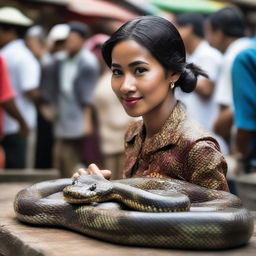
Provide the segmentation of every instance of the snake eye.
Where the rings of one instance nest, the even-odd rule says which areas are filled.
[[[97,187],[96,184],[93,184],[89,189],[91,190],[89,191],[94,191],[96,188]]]

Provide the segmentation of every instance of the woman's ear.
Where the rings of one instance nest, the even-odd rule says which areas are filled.
[[[170,82],[172,82],[176,83],[180,77],[181,74],[175,73],[176,74],[171,74],[170,77]]]

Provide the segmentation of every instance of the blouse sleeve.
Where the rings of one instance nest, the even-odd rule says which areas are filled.
[[[229,191],[228,185],[226,180],[227,164],[222,154],[215,143],[211,141],[197,141],[194,145],[189,152],[188,157],[188,166],[191,171],[190,182],[198,185],[212,189],[220,190]]]

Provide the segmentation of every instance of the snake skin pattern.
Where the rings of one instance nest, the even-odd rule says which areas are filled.
[[[150,178],[135,178],[112,181],[89,175],[82,175],[74,182],[70,179],[63,179],[41,182],[24,189],[17,194],[14,203],[14,208],[18,219],[23,222],[38,225],[59,226],[74,230],[102,240],[120,244],[138,246],[191,249],[224,249],[236,247],[247,243],[252,235],[253,231],[253,219],[249,212],[242,205],[240,199],[227,192],[207,189],[187,182],[172,179]],[[89,196],[91,201],[81,204]],[[104,200],[121,202],[103,202]]]
[[[145,128],[142,121],[133,123],[128,129],[125,138],[125,159],[123,171],[125,178],[138,177],[156,177],[160,178],[167,177],[187,181],[208,188],[228,191],[228,187],[226,179],[227,165],[225,160],[219,148],[218,144],[211,134],[190,118],[187,114],[182,104],[178,102],[167,120],[159,132],[148,139],[145,138]]]

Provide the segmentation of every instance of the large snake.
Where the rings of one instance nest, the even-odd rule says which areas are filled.
[[[32,224],[62,226],[106,241],[128,245],[156,247],[192,249],[223,249],[236,247],[247,243],[253,232],[253,218],[247,210],[243,208],[239,198],[227,192],[207,189],[187,182],[171,179],[149,178],[135,178],[111,181],[90,175],[81,175],[77,180],[65,179],[60,179],[38,183],[24,189],[17,194],[14,203],[14,207],[17,217],[20,221]],[[115,201],[120,203],[108,202]]]

